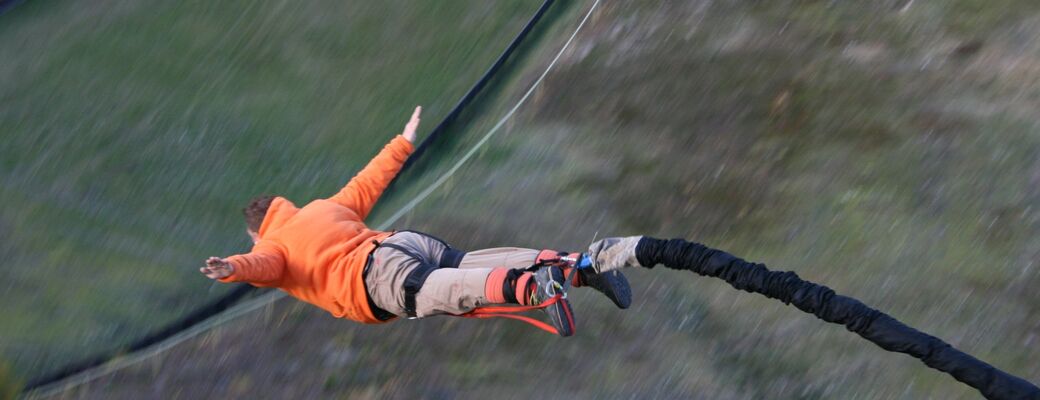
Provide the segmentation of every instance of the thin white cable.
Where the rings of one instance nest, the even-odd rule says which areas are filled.
[[[36,389],[29,393],[25,394],[25,398],[44,398],[53,396],[108,374],[138,363],[155,356],[183,342],[217,326],[272,303],[286,295],[281,291],[271,291],[246,302],[235,305],[227,310],[148,348],[119,358],[115,358],[106,363],[71,376],[63,380]]]
[[[437,180],[393,215],[383,224],[388,226],[412,210],[418,203],[422,201],[447,180],[486,143],[523,104],[541,83],[562,56],[598,5],[601,0],[596,0],[562,48],[539,77],[513,107],[493,126],[490,131],[468,151],[456,164]]]
[[[43,398],[52,396],[108,374],[138,363],[154,356],[204,332],[285,297],[287,293],[280,291],[272,291],[253,299],[236,305],[227,310],[148,348],[108,362],[97,367],[78,373],[60,381],[36,389],[26,394],[24,398]],[[542,73],[521,98],[475,145],[444,174],[384,222],[377,226],[375,230],[385,230],[403,216],[412,210],[460,169],[515,113],[541,83],[569,47],[581,29],[598,6],[601,0],[596,0],[560,50]]]

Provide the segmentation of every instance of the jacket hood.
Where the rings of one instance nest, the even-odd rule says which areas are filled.
[[[261,239],[269,229],[282,225],[295,214],[296,208],[294,204],[289,200],[279,196],[274,198],[270,205],[258,232]]]

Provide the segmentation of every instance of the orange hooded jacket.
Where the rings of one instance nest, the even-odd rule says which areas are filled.
[[[363,221],[391,180],[396,176],[413,149],[411,142],[398,135],[341,190],[331,198],[315,200],[299,209],[286,198],[277,197],[273,200],[259,230],[259,240],[248,254],[235,255],[227,258],[234,268],[234,273],[221,282],[246,282],[258,287],[276,287],[299,299],[317,306],[340,318],[345,318],[364,323],[380,323],[369,307],[362,275],[368,254],[376,247],[372,240],[381,241],[391,233],[370,230]]]

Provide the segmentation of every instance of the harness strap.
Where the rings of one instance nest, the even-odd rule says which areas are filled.
[[[425,257],[423,257],[402,246],[392,243],[380,243],[379,246],[391,248],[397,250],[414,259],[419,261],[424,264],[429,264]]]
[[[581,279],[581,275],[572,273],[577,269],[588,268],[591,264],[590,258],[581,253],[570,253],[549,249],[545,249],[540,251],[535,260],[535,266],[550,265],[555,265],[561,267],[567,276],[567,282],[575,287],[585,286]]]
[[[446,246],[439,262],[439,268],[458,268],[462,261],[466,253],[466,252],[447,247]]]
[[[528,304],[530,300],[527,295],[526,289],[529,283],[532,278],[532,274],[528,273],[523,274],[517,279],[515,289],[515,295],[517,302],[521,305],[525,306],[529,306],[531,304]]]
[[[535,264],[546,264],[552,262],[557,262],[567,255],[567,253],[555,250],[549,249],[542,249],[536,257]]]
[[[437,264],[436,264],[404,247],[393,243],[381,243],[380,246],[384,246],[397,250],[418,261],[419,265],[411,271],[406,277],[403,284],[405,294],[404,305],[408,318],[412,319],[417,318],[416,303],[416,296],[419,292],[430,274],[437,269],[442,268],[457,268],[461,262],[466,253],[446,246]]]
[[[415,297],[421,289],[426,280],[433,271],[439,268],[438,266],[424,263],[415,268],[409,273],[404,282],[405,298],[405,302],[404,307],[409,319],[417,318],[416,305],[416,301]]]
[[[562,294],[557,294],[539,305],[530,306],[492,307],[483,307],[477,308],[467,313],[456,315],[460,317],[485,319],[498,317],[518,320],[527,323],[552,334],[557,335],[560,333],[550,325],[536,319],[515,314],[522,312],[545,308],[554,304],[564,297]]]

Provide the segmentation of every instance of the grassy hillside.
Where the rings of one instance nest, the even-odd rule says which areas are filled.
[[[512,245],[581,249],[595,236],[639,234],[687,237],[799,275],[855,297],[1014,374],[1040,383],[1040,267],[1040,114],[1040,6],[1028,1],[906,1],[844,2],[792,1],[606,2],[533,99],[475,159],[396,227],[430,231],[464,248]],[[886,352],[850,333],[774,301],[734,290],[722,282],[659,268],[629,271],[636,302],[624,313],[588,290],[573,291],[579,335],[561,340],[512,321],[476,321],[445,317],[368,327],[337,320],[291,299],[221,328],[147,363],[66,393],[67,398],[203,397],[506,398],[917,399],[978,399],[978,393],[906,356]],[[446,169],[445,161],[463,153],[515,102],[563,42],[591,2],[580,3],[547,27],[536,51],[498,86],[504,90],[436,150],[439,157],[419,163],[372,218],[380,222]]]
[[[251,196],[275,192],[301,202],[335,192],[379,148],[401,129],[414,105],[424,104],[427,125],[439,120],[494,60],[539,5],[540,0],[494,5],[479,1],[442,2],[138,1],[107,0],[87,3],[51,0],[27,2],[0,18],[0,173],[0,257],[3,261],[0,357],[10,359],[15,369],[29,376],[137,337],[227,290],[211,284],[195,270],[206,256],[235,253],[247,248],[239,209]]]

